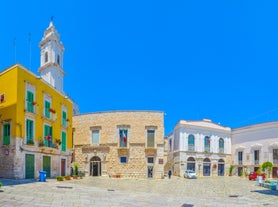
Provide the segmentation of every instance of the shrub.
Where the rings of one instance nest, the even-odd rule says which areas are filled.
[[[58,176],[56,177],[57,181],[63,181],[63,176]]]
[[[0,187],[1,189],[2,184],[0,181]]]

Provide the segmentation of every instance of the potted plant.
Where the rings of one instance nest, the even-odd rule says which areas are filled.
[[[30,145],[34,145],[34,141],[32,140],[27,140],[27,144]]]
[[[81,180],[83,177],[83,175],[82,174],[78,174],[78,176]]]
[[[234,167],[233,165],[230,165],[229,172],[229,176],[232,176],[233,171]]]
[[[63,181],[63,176],[58,176],[56,177],[57,181]]]
[[[63,177],[65,178],[63,179],[67,180],[71,180],[71,179],[70,175],[68,175]]]
[[[0,181],[0,187],[1,189],[2,184]]]

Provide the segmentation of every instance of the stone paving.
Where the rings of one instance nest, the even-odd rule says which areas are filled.
[[[161,179],[129,179],[101,177],[86,177],[80,180],[62,181],[59,182],[53,179],[47,179],[47,182],[38,182],[35,180],[12,180],[0,179],[3,185],[0,191],[0,207],[11,207],[16,206],[25,207],[29,206],[42,207],[56,207],[60,206],[75,207],[91,206],[104,207],[108,206],[123,207],[136,207],[149,206],[158,207],[165,206],[173,207],[208,206],[278,206],[278,191],[269,190],[256,185],[256,181],[249,181],[247,178],[231,177],[199,178],[191,180],[177,177]]]

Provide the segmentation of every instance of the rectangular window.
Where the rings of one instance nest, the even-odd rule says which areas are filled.
[[[29,143],[33,141],[34,141],[34,124],[33,120],[31,120],[27,119],[26,122],[26,137],[27,143]]]
[[[273,149],[273,164],[276,164],[277,166],[278,162],[278,149]]]
[[[254,153],[254,164],[257,165],[259,164],[259,150],[255,150]]]
[[[243,154],[242,150],[241,152],[238,152],[238,164],[241,165],[242,165]]]
[[[63,131],[62,134],[62,151],[66,151],[66,132]]]
[[[119,135],[120,141],[119,139],[120,143],[120,147],[127,147],[128,134],[128,130],[126,129],[120,129],[119,131]]]
[[[120,157],[120,162],[123,163],[127,163],[127,157]]]
[[[44,142],[45,146],[50,147],[52,146],[52,126],[46,125],[44,125],[44,139],[45,137]]]
[[[62,126],[65,126],[66,128],[67,124],[67,115],[66,111],[62,111]]]
[[[29,91],[27,91],[27,101],[26,99],[27,105],[27,111],[30,112],[34,113],[34,96],[33,92]]]
[[[44,113],[45,117],[50,118],[50,102],[46,100],[45,99],[44,108]]]
[[[99,130],[93,130],[92,133],[92,144],[95,145],[99,145]]]
[[[147,161],[149,164],[154,163],[154,158],[153,157],[149,157],[148,156]]]
[[[9,145],[10,143],[10,138],[11,132],[10,123],[5,123],[3,126],[3,145]]]
[[[154,145],[155,141],[155,130],[147,130],[147,147],[150,148],[154,148],[155,144]]]

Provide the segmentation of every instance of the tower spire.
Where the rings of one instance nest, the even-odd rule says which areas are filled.
[[[64,93],[63,90],[63,78],[65,74],[64,70],[63,69],[63,54],[65,49],[61,41],[60,40],[60,36],[54,25],[52,21],[53,20],[53,16],[52,15],[51,20],[49,26],[44,32],[44,35],[39,45],[39,46],[41,50],[41,62],[39,70],[39,74],[40,73],[42,78],[51,85],[55,88],[62,93]]]

